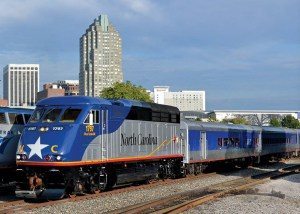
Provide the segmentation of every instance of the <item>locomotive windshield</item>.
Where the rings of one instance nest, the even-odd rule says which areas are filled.
[[[81,111],[81,109],[66,109],[61,118],[60,122],[70,123],[75,122],[79,115]]]
[[[37,108],[34,112],[30,119],[29,123],[34,123],[39,121],[42,117],[45,111],[45,109],[43,108]]]
[[[30,123],[40,122],[47,123],[52,123],[57,121],[65,123],[72,123],[76,121],[82,110],[83,109],[76,109],[68,108],[64,110],[63,108],[37,108],[30,119]],[[62,115],[61,117],[59,116]]]
[[[56,121],[58,118],[62,110],[63,109],[56,108],[52,108],[54,109],[48,109],[46,112],[44,117],[43,118],[43,122],[51,123]]]

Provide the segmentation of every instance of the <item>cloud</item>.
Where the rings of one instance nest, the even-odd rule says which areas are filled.
[[[207,77],[208,75],[207,71],[212,71],[220,76],[231,75],[243,75],[246,73],[250,73],[259,76],[262,74],[255,72],[258,70],[265,69],[284,70],[287,72],[294,69],[300,68],[300,51],[292,52],[287,50],[291,50],[288,44],[286,44],[276,41],[270,41],[268,42],[262,42],[252,43],[238,47],[215,47],[185,46],[185,47],[176,45],[162,49],[159,48],[164,45],[158,45],[157,52],[150,52],[147,54],[126,53],[123,59],[131,63],[143,61],[143,63],[148,64],[149,68],[153,68],[151,72],[162,72],[168,74],[175,72],[188,72],[203,71],[201,75]],[[144,42],[144,47],[154,42],[146,38]]]
[[[163,17],[163,12],[159,6],[154,2],[156,1],[142,0],[121,0],[119,1],[120,5],[119,6],[121,10],[122,17],[119,18],[124,19],[135,23],[140,21],[141,19],[154,21],[155,22],[163,21],[164,15]]]
[[[14,24],[18,22],[25,23],[31,22],[34,23],[40,22],[41,20],[45,21],[46,20],[60,18],[54,16],[58,14],[67,16],[71,14],[76,18],[75,14],[81,16],[87,14],[96,13],[96,14],[101,12],[101,10],[105,10],[113,6],[106,0],[103,1],[93,0],[38,0],[1,0],[0,3],[1,12],[0,15],[0,26],[5,25]],[[62,22],[65,20],[58,20]]]
[[[207,93],[207,104],[208,108],[231,108],[245,107],[255,109],[255,106],[266,109],[279,108],[285,107],[286,109],[299,108],[300,98],[297,94],[300,90],[300,51],[291,51],[290,44],[286,44],[279,41],[271,41],[267,42],[259,42],[237,47],[200,47],[190,46],[185,48],[176,46],[161,50],[155,55],[125,55],[126,79],[134,79],[138,82],[142,82],[145,87],[151,90],[153,85],[169,85],[173,91],[185,89],[194,90],[204,89]],[[275,102],[277,105],[272,106]],[[252,100],[251,102],[246,99]]]
[[[79,38],[99,14],[107,14],[111,23],[116,27],[122,37],[123,57],[123,69],[126,79],[151,89],[153,85],[162,84],[170,85],[172,90],[193,89],[203,89],[207,91],[208,106],[216,106],[223,109],[222,103],[217,100],[229,100],[225,106],[234,105],[238,106],[239,100],[250,98],[253,105],[282,106],[280,98],[285,98],[291,107],[299,106],[300,76],[300,24],[299,1],[295,0],[286,1],[276,0],[246,0],[242,2],[238,0],[215,0],[217,2],[192,0],[188,1],[176,0],[160,1],[156,0],[26,0],[1,0],[0,5],[1,10],[0,19],[0,64],[3,68],[7,63],[39,63],[41,67],[41,82],[54,81],[58,78],[63,79],[77,78],[79,70]],[[278,94],[278,97],[271,97],[272,101],[264,102],[263,96],[268,98],[270,94]],[[56,71],[57,76],[52,75]],[[255,105],[255,96],[257,100]]]
[[[36,0],[13,0],[15,1],[9,0],[1,0],[0,3],[1,12],[0,15],[0,27],[1,25],[10,24],[16,22],[16,21],[21,22],[25,22],[29,20],[30,18],[34,16],[35,12],[39,10],[40,7],[42,7],[42,1]]]
[[[152,10],[155,9],[154,4],[146,0],[121,0],[122,3],[133,11],[133,12],[142,14],[146,15],[150,13],[151,13]]]

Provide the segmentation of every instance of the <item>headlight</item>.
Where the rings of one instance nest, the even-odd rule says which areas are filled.
[[[42,127],[38,130],[42,132],[46,132],[50,129],[47,127]]]
[[[16,156],[16,160],[27,160],[27,155],[25,154],[17,154]]]
[[[62,156],[58,155],[57,154],[56,159],[57,161],[61,161],[62,160]]]
[[[62,155],[53,155],[49,154],[44,156],[44,160],[49,161],[62,161]]]

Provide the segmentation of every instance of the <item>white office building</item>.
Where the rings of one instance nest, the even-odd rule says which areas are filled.
[[[151,92],[151,96],[155,103],[168,105],[175,106],[181,111],[205,111],[205,91],[193,91],[185,90],[177,92],[172,92],[169,90],[170,86],[154,86],[154,92]]]
[[[36,101],[36,95],[39,90],[39,64],[9,64],[3,68],[3,95],[4,99],[8,100],[8,106],[31,106],[35,105]]]
[[[296,119],[298,119],[299,114],[300,110],[215,110],[209,113],[212,117],[214,117],[217,121],[221,121],[225,119],[242,118],[246,119],[250,124],[255,125],[264,126],[268,126],[270,122],[270,119],[274,118],[281,119],[286,116],[290,115]]]

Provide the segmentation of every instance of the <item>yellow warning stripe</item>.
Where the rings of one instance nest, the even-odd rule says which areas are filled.
[[[167,140],[163,141],[161,145],[160,145],[147,156],[149,156],[153,155],[155,152],[159,150],[162,146],[167,145],[171,142],[171,138],[170,140]]]

